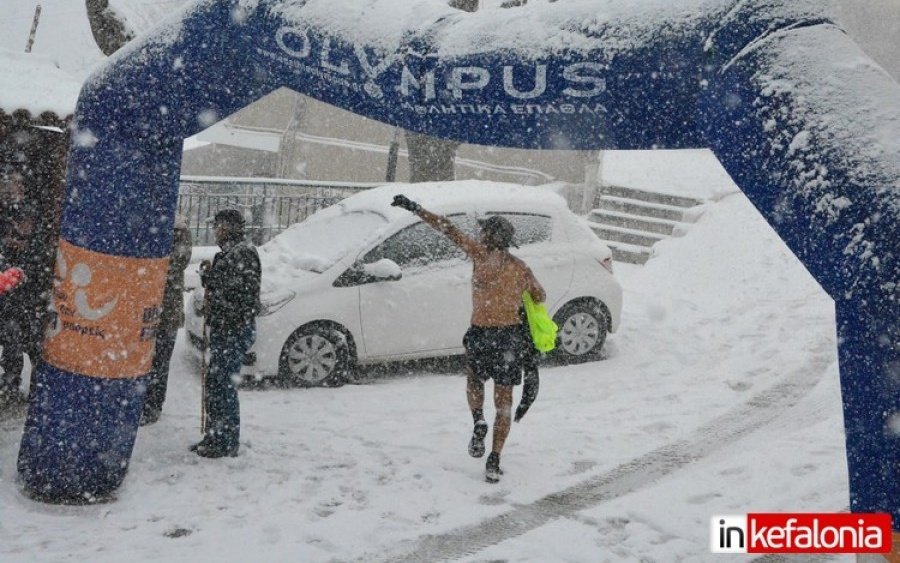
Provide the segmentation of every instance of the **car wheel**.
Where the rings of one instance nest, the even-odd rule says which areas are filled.
[[[563,363],[575,363],[595,360],[599,358],[607,335],[607,316],[603,308],[598,302],[589,300],[569,302],[555,315],[554,320],[558,326],[557,341],[557,347],[555,351],[555,357]]]
[[[343,385],[350,371],[351,357],[346,335],[335,327],[322,324],[310,324],[297,329],[287,340],[282,350],[280,361],[280,377],[283,383],[309,387],[331,387]]]

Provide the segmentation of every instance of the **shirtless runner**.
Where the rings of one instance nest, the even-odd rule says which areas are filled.
[[[484,440],[489,428],[483,416],[484,393],[484,381],[494,379],[495,423],[491,451],[486,462],[485,477],[488,482],[497,482],[502,474],[500,467],[500,455],[510,429],[513,394],[513,387],[521,383],[524,362],[532,347],[521,328],[521,319],[519,315],[523,292],[528,291],[537,303],[545,300],[545,292],[527,265],[508,251],[513,242],[514,228],[503,216],[493,215],[481,222],[481,232],[477,240],[466,235],[447,218],[428,211],[404,195],[396,195],[392,204],[408,210],[419,216],[424,222],[445,235],[465,252],[473,262],[472,293],[473,310],[471,324],[463,339],[468,364],[467,383],[467,398],[474,422],[473,434],[469,444],[469,453],[474,457],[482,457],[485,451]]]

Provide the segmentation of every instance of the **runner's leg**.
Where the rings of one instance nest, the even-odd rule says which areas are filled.
[[[470,410],[474,413],[483,413],[484,399],[484,382],[481,377],[475,374],[471,368],[466,368],[467,376],[467,399]],[[483,419],[483,415],[475,419]]]
[[[510,430],[511,412],[513,397],[513,386],[509,385],[502,385],[494,384],[494,402],[496,411],[492,447],[492,452],[500,454],[502,450]]]
[[[484,418],[483,412],[484,390],[484,383],[480,376],[476,375],[471,369],[467,369],[467,397],[474,423],[472,436],[469,442],[468,449],[469,455],[473,457],[479,458],[483,456],[485,451],[484,440],[488,431],[488,426]]]

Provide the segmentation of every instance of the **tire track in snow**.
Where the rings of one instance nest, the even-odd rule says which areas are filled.
[[[802,368],[750,398],[747,402],[699,427],[689,437],[660,447],[588,480],[548,495],[530,504],[518,506],[508,512],[473,525],[464,526],[438,535],[427,535],[403,544],[391,552],[361,557],[361,561],[379,560],[397,562],[412,562],[450,560],[473,555],[487,548],[541,527],[554,520],[573,516],[578,512],[642,489],[690,464],[705,458],[773,421],[786,410],[797,404],[821,378],[833,359],[834,343],[829,341],[812,350],[812,359]]]

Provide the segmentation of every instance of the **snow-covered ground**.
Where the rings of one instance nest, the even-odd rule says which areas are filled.
[[[847,508],[848,493],[831,302],[740,193],[732,194],[713,205],[685,237],[662,242],[659,255],[642,268],[617,266],[626,293],[622,329],[607,342],[607,360],[578,366],[545,368],[539,398],[525,419],[514,426],[503,457],[504,477],[498,485],[483,482],[483,462],[465,454],[471,420],[464,401],[464,379],[451,363],[442,373],[402,369],[359,385],[334,389],[242,391],[242,454],[236,459],[205,460],[186,451],[199,437],[199,377],[181,335],[173,361],[169,398],[159,424],[140,430],[128,476],[114,503],[83,507],[48,506],[25,499],[14,480],[22,418],[0,421],[0,560],[181,561],[427,561],[447,559],[470,561],[692,561],[720,559],[708,553],[710,516],[765,511],[837,511]]]

